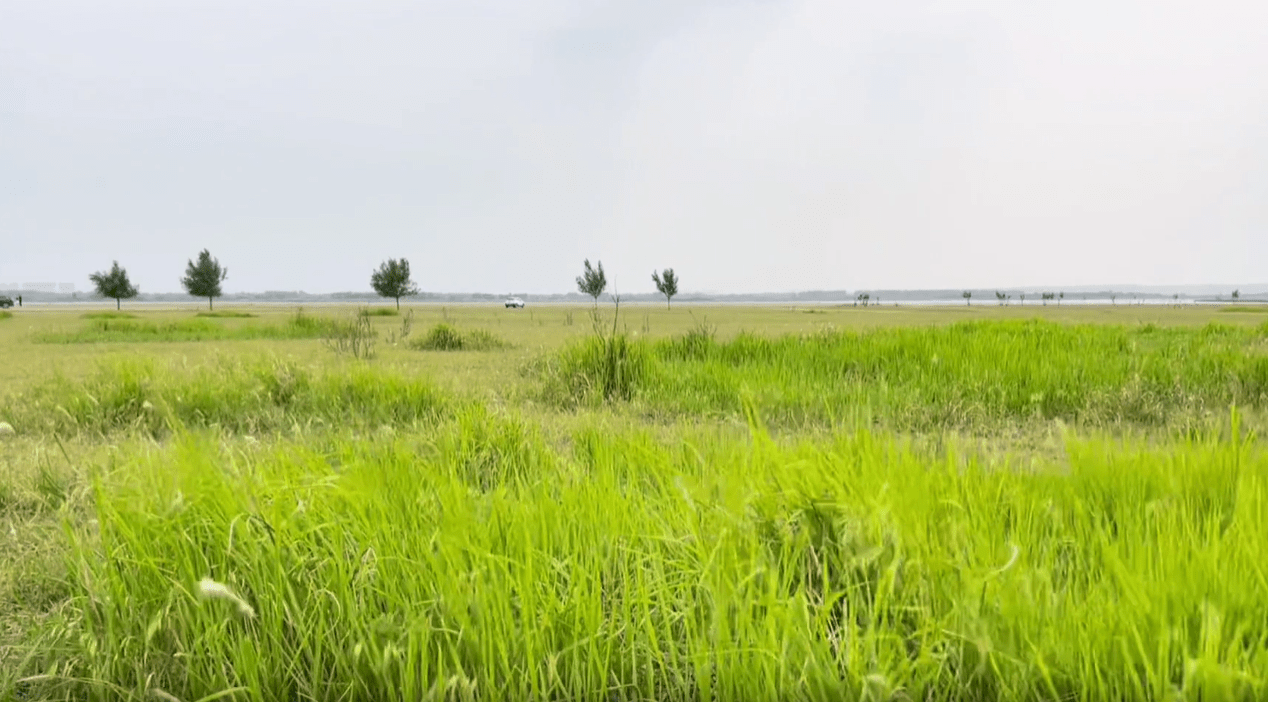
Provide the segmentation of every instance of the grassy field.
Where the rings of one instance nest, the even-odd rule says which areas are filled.
[[[592,324],[589,307],[417,306],[359,316],[355,308],[240,307],[206,319],[195,309],[71,309],[18,311],[0,322],[0,417],[13,431],[0,435],[0,699],[359,700],[1263,700],[1268,688],[1268,456],[1258,444],[1268,402],[1268,328],[1260,311],[1213,307],[957,307],[625,306]],[[376,333],[368,360],[334,350],[364,327]]]

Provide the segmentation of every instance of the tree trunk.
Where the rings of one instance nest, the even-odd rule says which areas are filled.
[[[400,303],[399,302],[400,298],[399,296],[395,298],[396,304],[396,308],[399,312],[400,307]]]
[[[121,300],[120,298],[116,298],[117,307],[117,311],[121,309]]]
[[[210,296],[209,297],[209,310],[215,311],[214,310],[214,297]]]

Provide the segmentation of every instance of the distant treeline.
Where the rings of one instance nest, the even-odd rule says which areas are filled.
[[[831,291],[819,290],[794,293],[758,293],[736,294],[682,293],[674,298],[675,302],[762,302],[766,303],[823,302],[854,303],[860,294],[868,294],[872,303],[927,301],[958,301],[962,299],[963,289],[949,290],[879,290]],[[373,291],[314,294],[301,291],[265,291],[250,293],[227,293],[218,299],[227,302],[381,302],[383,298]],[[1107,300],[1114,296],[1120,304],[1132,300],[1154,300],[1173,299],[1174,294],[1147,292],[1120,292],[1107,290],[1091,292],[1065,292],[1065,303],[1087,300]],[[0,289],[0,294],[16,298],[20,293],[26,301],[34,303],[90,301],[101,299],[89,291],[62,293],[20,289]],[[507,295],[484,293],[437,293],[421,292],[412,299],[418,302],[501,302]],[[1015,303],[1024,293],[1027,301],[1040,302],[1041,291],[994,288],[970,289],[974,302],[993,303],[996,291],[1008,294]],[[537,294],[517,292],[509,294],[534,302],[589,303],[592,299],[580,293],[552,294]],[[190,294],[183,292],[141,293],[133,299],[142,302],[191,302]],[[622,302],[655,302],[665,300],[660,293],[621,293]],[[1232,301],[1229,293],[1221,295],[1180,294],[1179,299],[1221,300]],[[1241,293],[1239,301],[1268,301],[1268,293]]]

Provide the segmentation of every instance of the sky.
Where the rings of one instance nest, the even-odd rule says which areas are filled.
[[[370,272],[387,258],[406,257],[421,289],[438,292],[569,292],[586,259],[601,260],[617,292],[652,292],[651,270],[673,267],[685,292],[719,293],[1050,285],[1268,283],[1268,3],[1243,0],[1081,0],[1029,2],[966,0],[438,0],[333,2],[314,0],[0,0],[0,282],[70,282],[89,290],[88,275],[118,260],[144,292],[177,292],[186,262],[206,247],[230,271],[224,291],[302,290],[314,293],[369,289]]]

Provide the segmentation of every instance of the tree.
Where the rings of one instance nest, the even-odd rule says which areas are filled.
[[[995,292],[998,304],[1001,306],[1005,305],[1006,300],[1007,298],[1006,294],[998,291]]]
[[[1019,296],[1020,302],[1023,306],[1025,301],[1026,296],[1023,292]]]
[[[381,296],[394,298],[398,311],[400,306],[400,298],[404,296],[416,295],[420,292],[410,277],[410,265],[406,258],[401,259],[389,259],[380,266],[378,270],[372,272],[371,281],[372,288]]]
[[[652,273],[652,278],[658,291],[667,297],[667,308],[671,307],[671,303],[672,297],[678,293],[678,284],[679,280],[676,276],[672,267],[664,270],[662,274]]]
[[[1062,299],[1063,301],[1064,296],[1064,292],[1060,292],[1058,296],[1058,303],[1059,307]]]
[[[966,306],[971,305],[971,299],[972,293],[969,291],[963,291],[962,296],[966,301]]]
[[[94,285],[98,296],[116,299],[116,307],[120,310],[122,299],[135,297],[139,292],[138,288],[130,282],[126,270],[120,267],[117,261],[114,261],[111,269],[108,273],[97,272],[92,274],[88,277]]]
[[[592,267],[587,258],[584,262],[585,272],[576,279],[579,291],[592,297],[597,308],[597,298],[606,290],[607,281],[601,262],[598,262],[597,269]]]
[[[1239,290],[1235,290],[1232,292],[1232,296],[1233,300],[1238,300],[1240,295],[1240,294]]]
[[[182,285],[191,296],[209,298],[209,309],[214,309],[214,298],[223,295],[220,285],[227,277],[227,268],[222,268],[217,259],[213,259],[207,249],[200,252],[196,265],[191,259],[187,264],[186,274],[181,281]]]

